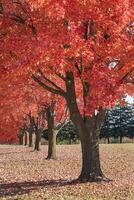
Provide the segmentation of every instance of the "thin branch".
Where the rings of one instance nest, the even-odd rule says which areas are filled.
[[[29,17],[31,23],[26,25],[31,29],[33,35],[36,36],[37,34],[36,28],[35,28],[32,17],[31,18],[30,12],[27,11],[27,10],[23,5],[21,1],[17,0],[12,0],[13,5],[14,4],[18,4],[22,10],[22,12],[24,12],[27,16],[28,17]],[[10,15],[10,19],[15,21],[20,24],[26,24],[26,19],[24,19],[20,16],[16,15],[15,13],[11,13]],[[29,7],[28,3],[25,2],[25,6],[27,3],[27,7]]]
[[[56,75],[64,81],[66,81],[66,79],[62,74],[55,72]]]
[[[64,81],[66,81],[66,77],[61,74],[62,73],[55,72],[56,75]],[[50,65],[49,68],[52,72],[53,70]]]
[[[125,80],[128,76],[129,75],[133,72],[134,68],[134,67],[122,77],[120,81],[123,82],[121,81]]]
[[[78,72],[81,79],[82,70],[78,67],[78,65],[76,61],[74,65]]]
[[[82,74],[83,68],[83,61],[82,56],[81,54],[80,61],[80,70]]]
[[[46,90],[54,94],[56,94],[64,97],[65,99],[66,97],[66,93],[62,90],[58,90],[46,85],[45,83],[41,81],[34,75],[32,75],[32,79],[42,87]]]
[[[64,91],[52,81],[46,77],[40,69],[38,71],[44,80],[51,84],[53,86],[57,89],[62,91],[63,93]]]
[[[90,26],[89,24],[90,28],[90,33],[89,34],[94,37],[96,35],[95,28],[95,24],[93,19],[90,20]]]
[[[3,14],[3,9],[4,11],[3,6],[3,5],[0,1],[0,14]]]
[[[10,19],[15,21],[16,22],[20,24],[25,24],[25,19],[24,19],[18,15],[17,15],[13,13],[11,14],[10,15]]]

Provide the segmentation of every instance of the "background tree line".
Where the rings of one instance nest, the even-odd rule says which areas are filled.
[[[117,106],[107,111],[104,123],[100,131],[100,139],[107,139],[108,143],[110,143],[110,138],[112,138],[115,140],[112,142],[118,142],[122,143],[122,139],[125,137],[127,137],[131,139],[133,139],[134,135],[134,109],[132,105],[123,107],[117,105]],[[79,139],[76,129],[71,121],[68,121],[58,133],[57,139],[59,143],[66,143],[70,144],[73,143],[77,143]]]
[[[122,143],[122,138],[127,137],[131,139],[133,139],[134,135],[134,110],[133,106],[127,106],[125,107],[117,106],[107,111],[105,121],[102,127],[101,128],[100,135],[100,139],[107,139],[107,142],[110,143],[110,138],[114,138],[116,142],[118,142]],[[57,139],[57,144],[75,144],[79,143],[79,136],[75,127],[71,120],[66,120],[64,123],[60,123],[56,125],[57,132],[57,136],[56,141]],[[27,138],[26,131],[30,132],[29,133],[29,147],[32,144],[31,139],[32,138],[31,134],[33,134],[36,130],[35,128],[33,119],[31,117],[31,123],[29,123],[29,127],[26,123],[26,119],[24,119],[24,124],[20,132],[20,144],[23,144],[23,140],[25,145],[27,145]],[[43,140],[43,138],[48,141],[49,137],[49,132],[47,127],[46,129],[42,123],[42,127],[40,124],[41,133],[41,137]],[[23,138],[24,135],[24,140]]]

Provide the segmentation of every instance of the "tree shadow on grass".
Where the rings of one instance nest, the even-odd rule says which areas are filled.
[[[58,179],[60,180],[50,180],[46,179],[46,180],[39,181],[35,181],[17,182],[2,184],[0,184],[0,197],[14,196],[17,195],[29,194],[30,192],[45,188],[47,189],[57,187],[67,186],[81,184],[85,184],[85,182],[81,182],[77,179],[71,180]],[[103,181],[107,183],[113,181],[111,180],[107,181]],[[97,182],[95,183],[99,184],[102,182]]]
[[[39,189],[40,188],[45,188],[45,187],[47,188],[60,187],[68,185],[74,185],[80,182],[77,180],[70,181],[66,180],[62,180],[64,179],[60,180],[47,180],[32,182],[34,181],[20,182],[8,183],[4,184],[0,184],[0,197],[13,196],[18,195],[27,194],[31,192]]]

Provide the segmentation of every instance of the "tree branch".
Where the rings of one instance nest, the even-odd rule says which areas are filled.
[[[56,88],[56,89],[61,91],[64,92],[63,90],[52,81],[46,77],[40,69],[38,71],[44,80],[46,81]]]
[[[122,81],[126,79],[128,75],[129,75],[133,72],[134,68],[134,67],[122,77],[120,81],[122,82]]]
[[[0,1],[0,14],[3,14],[3,5]]]
[[[46,90],[54,94],[56,94],[64,97],[65,99],[66,97],[66,93],[61,89],[57,90],[59,89],[55,89],[51,87],[46,85],[45,83],[41,81],[34,75],[32,75],[32,79],[42,87]]]
[[[61,73],[55,72],[56,75],[64,81],[66,81],[65,75],[64,77]],[[53,70],[51,66],[50,65],[49,68],[52,72]]]
[[[16,22],[20,24],[25,24],[25,19],[21,17],[20,16],[13,13],[11,14],[10,15],[10,19],[15,21]]]
[[[66,78],[61,74],[56,72],[55,74],[64,81],[66,81]]]
[[[74,65],[78,72],[80,77],[81,77],[82,71],[78,66],[77,62],[76,61]]]

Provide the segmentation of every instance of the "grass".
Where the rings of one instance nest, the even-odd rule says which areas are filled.
[[[97,183],[81,183],[73,181],[73,180],[77,179],[81,169],[81,152],[80,145],[61,145],[57,146],[57,155],[58,159],[56,161],[52,160],[49,161],[44,159],[47,155],[47,146],[42,146],[40,152],[34,152],[32,148],[22,146],[8,145],[1,145],[0,148],[0,200],[63,200],[124,200],[134,200],[134,144],[101,144],[100,149],[101,164],[104,173],[111,181],[107,182]]]

